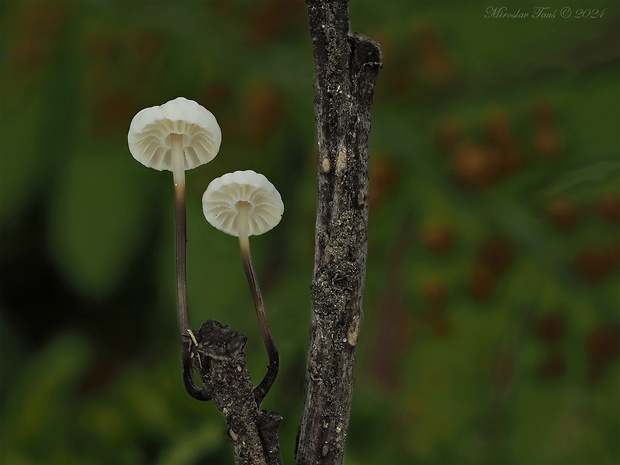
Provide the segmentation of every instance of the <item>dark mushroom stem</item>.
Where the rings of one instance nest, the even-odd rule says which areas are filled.
[[[261,334],[269,359],[269,363],[267,372],[260,384],[254,389],[255,400],[259,406],[273,384],[277,376],[279,368],[279,354],[268,325],[262,296],[252,263],[249,239],[248,217],[250,205],[248,202],[241,201],[236,204],[238,214],[237,221],[239,242],[242,260],[245,272],[252,296],[259,327]]]
[[[193,376],[193,369],[191,359],[191,345],[190,324],[187,294],[186,257],[186,227],[185,158],[183,148],[183,136],[179,134],[170,134],[174,186],[175,194],[175,218],[176,240],[176,266],[177,288],[177,301],[178,321],[181,339],[182,356],[183,381],[186,390],[190,396],[198,400],[208,400],[202,390],[196,386]]]

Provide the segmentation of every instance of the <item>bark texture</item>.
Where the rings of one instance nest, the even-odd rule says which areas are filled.
[[[202,380],[204,387],[204,396],[207,400],[211,397],[225,418],[228,426],[228,432],[233,448],[235,465],[281,465],[281,459],[277,431],[281,418],[277,413],[260,410],[254,395],[254,388],[247,369],[244,350],[247,339],[245,335],[237,332],[222,323],[212,320],[207,320],[195,336],[196,343],[191,346],[192,361]]]
[[[343,0],[306,0],[315,66],[315,112],[318,134],[318,192],[315,243],[314,275],[311,287],[312,297],[311,337],[308,353],[304,404],[296,454],[296,465],[339,464],[343,463],[345,439],[350,415],[355,354],[362,316],[362,300],[366,266],[369,186],[368,173],[368,141],[371,125],[371,107],[377,73],[381,65],[381,52],[377,43],[365,37],[349,33],[348,1]]]

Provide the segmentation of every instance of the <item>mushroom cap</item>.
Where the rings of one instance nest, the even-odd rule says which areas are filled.
[[[250,170],[228,173],[213,180],[208,186],[203,196],[202,202],[204,215],[209,223],[216,228],[230,235],[238,236],[237,216],[238,217],[237,202],[245,202],[249,203],[248,216],[248,232],[249,236],[262,234],[270,230],[280,222],[284,209],[284,205],[279,193],[271,182],[263,175]]]
[[[217,155],[221,142],[221,130],[213,114],[195,101],[189,100],[183,97],[179,97],[160,106],[155,106],[143,109],[135,115],[131,122],[128,137],[129,150],[135,159],[144,165],[160,171],[165,170],[173,171],[170,134],[179,134],[183,136],[184,165],[186,170],[191,169],[209,162]]]

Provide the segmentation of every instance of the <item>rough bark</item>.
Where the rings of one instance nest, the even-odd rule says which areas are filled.
[[[195,336],[195,341],[190,348],[194,365],[200,376],[204,386],[204,399],[212,398],[215,404],[225,417],[228,427],[228,432],[233,448],[235,465],[281,465],[281,460],[277,431],[281,418],[278,414],[261,410],[255,399],[254,388],[247,369],[244,350],[247,339],[246,336],[217,321],[207,320]]]
[[[311,335],[308,353],[304,404],[296,454],[296,465],[339,464],[343,463],[345,439],[350,417],[355,353],[362,316],[362,299],[366,267],[368,211],[368,140],[371,124],[371,107],[376,77],[381,64],[381,52],[377,43],[363,36],[349,34],[348,2],[343,0],[306,0],[315,66],[315,112],[318,134],[318,194],[316,223],[314,273],[311,287],[312,297]]]

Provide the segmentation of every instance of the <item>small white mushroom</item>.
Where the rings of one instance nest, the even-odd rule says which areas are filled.
[[[190,331],[189,312],[187,298],[186,255],[186,217],[185,194],[185,171],[209,162],[217,155],[221,142],[221,130],[213,114],[194,101],[179,97],[162,105],[146,108],[137,113],[131,121],[128,137],[129,150],[135,159],[146,166],[160,171],[165,170],[172,171],[175,190],[176,265],[178,318],[183,346],[184,382],[188,391],[193,397],[202,398],[193,381],[190,362],[189,345],[185,343]]]
[[[267,373],[255,391],[255,395],[258,405],[263,400],[276,378],[279,366],[279,355],[268,325],[259,285],[252,265],[249,236],[262,234],[270,230],[280,222],[284,210],[284,206],[279,191],[261,174],[248,170],[228,173],[212,181],[207,188],[202,199],[204,215],[209,223],[216,228],[230,235],[238,237],[244,268],[252,296],[261,333],[269,358],[269,365]]]
[[[179,97],[162,105],[146,108],[137,113],[131,122],[128,137],[129,149],[136,160],[146,166],[160,171],[165,170],[172,171],[174,175],[183,175],[184,170],[191,169],[209,162],[217,155],[221,142],[221,130],[213,114],[196,102],[183,97]]]
[[[165,170],[172,171],[175,188],[177,288],[178,310],[179,324],[182,336],[186,336],[189,328],[189,314],[187,300],[186,267],[185,171],[209,162],[217,155],[221,142],[221,130],[213,114],[196,102],[179,97],[162,105],[146,108],[137,113],[131,122],[128,137],[129,150],[135,159],[146,166],[160,171]]]

